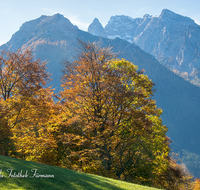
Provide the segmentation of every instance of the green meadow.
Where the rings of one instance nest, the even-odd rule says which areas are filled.
[[[70,170],[63,168],[46,165],[28,161],[21,160],[13,158],[0,155],[0,189],[3,190],[11,189],[28,190],[89,190],[156,190],[156,188],[152,188],[138,185],[135,184],[103,177],[95,175],[78,172]]]

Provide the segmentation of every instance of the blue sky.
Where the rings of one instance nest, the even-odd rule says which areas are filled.
[[[155,16],[160,15],[161,11],[166,8],[174,12],[191,18],[198,24],[200,24],[200,0],[97,0],[32,0],[0,0],[0,24],[1,28],[0,33],[0,45],[9,41],[11,37],[20,27],[24,22],[35,19],[43,15],[52,15],[58,13],[62,14],[81,29],[87,31],[87,28],[94,18],[98,18],[104,27],[109,20],[111,16],[120,15],[124,15],[132,17],[132,18],[141,17],[145,14],[149,14]]]

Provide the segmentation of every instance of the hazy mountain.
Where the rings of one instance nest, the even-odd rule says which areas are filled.
[[[200,155],[200,143],[199,139],[200,129],[200,119],[199,115],[200,111],[200,101],[199,97],[200,93],[200,88],[186,81],[182,78],[176,75],[168,69],[160,64],[153,56],[143,51],[137,46],[119,38],[110,39],[94,36],[86,32],[80,30],[75,26],[66,18],[59,14],[51,16],[41,16],[40,18],[24,23],[19,30],[12,36],[11,40],[4,45],[0,47],[0,50],[5,49],[13,51],[17,50],[19,48],[25,49],[26,48],[32,48],[35,58],[41,58],[41,60],[47,60],[49,61],[47,65],[49,72],[53,73],[52,77],[53,79],[52,83],[58,92],[59,89],[61,72],[61,65],[59,64],[65,57],[69,60],[73,60],[78,46],[77,39],[78,38],[84,41],[89,42],[100,41],[102,47],[112,46],[114,52],[120,53],[120,56],[132,62],[140,68],[138,69],[144,69],[149,78],[156,84],[155,86],[156,90],[155,97],[158,107],[163,108],[163,117],[162,115],[163,123],[169,128],[168,135],[172,141],[171,147],[177,152],[180,152],[181,156],[185,156],[186,163],[189,158],[184,155],[192,153],[196,155]],[[200,166],[198,165],[193,168],[189,167],[194,171],[196,176],[200,177]],[[150,16],[146,15],[147,20],[151,18]],[[183,148],[185,151],[181,152]]]
[[[9,42],[4,45],[0,47],[0,50],[5,49],[15,51],[19,48],[23,50],[28,49],[26,48],[32,49],[35,57],[45,61],[46,59],[48,62],[48,70],[52,75],[53,81],[49,84],[53,84],[57,91],[60,89],[59,84],[60,86],[61,67],[60,62],[66,57],[71,60],[75,54],[75,49],[77,41],[76,39],[78,36],[79,31],[77,27],[72,24],[68,19],[59,14],[51,16],[41,16],[40,18],[26,22],[21,26],[19,30],[14,34]]]
[[[102,32],[102,28],[100,33],[94,32],[88,28],[88,32],[94,35],[99,34],[106,33],[107,37],[111,39],[118,37],[120,38],[136,44],[142,49],[148,53],[152,54],[160,63],[164,65],[191,82],[200,85],[200,26],[195,23],[192,19],[177,14],[169,10],[164,9],[161,14],[157,17],[151,16],[147,14],[142,17],[144,18],[133,18],[126,16],[112,16]],[[92,24],[94,28],[95,27],[93,22]]]
[[[105,32],[103,27],[97,18],[95,18],[92,23],[92,25],[91,23],[88,29],[90,32],[91,33],[96,36],[107,37],[106,32]]]

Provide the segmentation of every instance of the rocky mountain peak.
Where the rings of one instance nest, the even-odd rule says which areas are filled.
[[[96,36],[98,36],[107,37],[107,36],[102,25],[96,17],[91,24],[90,24],[88,28],[88,32]]]
[[[163,9],[159,17],[159,19],[167,19],[169,23],[170,21],[173,22],[179,22],[183,24],[194,24],[194,22],[191,18],[177,14],[167,9]]]
[[[75,35],[78,29],[77,27],[72,24],[69,20],[59,13],[52,16],[47,16],[43,15],[40,17],[36,19],[29,21],[25,22],[15,34],[14,33],[11,39],[7,44],[5,48],[11,50],[16,50],[23,45],[23,46],[27,48],[31,43],[32,45],[33,38],[36,42],[37,41],[42,38],[46,38],[50,41],[54,41],[60,38],[61,39],[67,37],[69,37]],[[8,45],[11,44],[13,45]]]
[[[148,18],[152,18],[152,16],[148,14],[146,14],[142,17],[145,19]]]
[[[200,67],[200,58],[199,56],[200,48],[199,44],[200,40],[200,26],[195,23],[191,18],[177,14],[167,9],[163,9],[160,16],[151,16],[147,14],[142,17],[144,18],[133,18],[126,16],[122,15],[112,16],[106,25],[104,30],[108,38],[113,39],[117,37],[138,45],[142,49],[148,53],[152,54],[159,62],[183,77],[188,80],[200,86]],[[98,33],[98,31],[93,32],[92,34]]]
[[[69,30],[73,30],[75,27],[69,20],[62,15],[58,13],[52,16],[44,17],[44,18],[37,26],[37,28],[39,28],[43,27],[47,29],[47,28],[52,29],[54,29],[64,31]]]
[[[173,17],[177,15],[176,13],[172,12],[172,11],[167,9],[163,9],[160,15],[160,17]]]
[[[134,19],[128,16],[122,15],[115,15],[117,16],[112,16],[108,22],[108,23],[105,27],[105,28],[109,25],[117,25],[115,24],[119,25],[123,25],[124,22],[133,22],[134,20]]]
[[[99,22],[98,18],[96,18],[93,20],[93,24],[100,24],[101,26],[100,20]]]

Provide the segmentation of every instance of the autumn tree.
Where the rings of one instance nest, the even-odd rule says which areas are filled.
[[[194,184],[194,190],[199,190],[200,188],[200,179],[197,179],[196,177]]]
[[[184,164],[178,164],[177,159],[172,156],[168,158],[169,160],[169,165],[166,171],[165,171],[157,178],[156,179],[156,183],[155,183],[158,188],[161,188],[173,190],[180,190],[184,189],[191,190],[198,189],[199,181],[196,179],[195,183],[192,175],[191,175]]]
[[[162,125],[161,115],[162,110],[157,108],[156,103],[152,98],[153,94],[153,82],[141,71],[137,71],[138,68],[132,63],[123,59],[117,59],[110,48],[101,48],[95,43],[85,43],[80,41],[81,46],[81,50],[77,60],[72,62],[64,61],[65,73],[62,84],[63,90],[61,93],[63,108],[63,112],[62,116],[63,122],[60,128],[59,141],[62,145],[65,163],[68,167],[81,170],[87,172],[99,174],[129,181],[152,183],[154,178],[164,171],[168,165],[167,157],[169,153],[168,139],[166,137],[167,128]]]
[[[23,52],[20,49],[16,52],[7,52],[3,51],[0,57],[0,106],[1,110],[0,121],[0,129],[2,133],[0,134],[1,146],[5,148],[1,150],[1,154],[9,155],[9,152],[13,152],[9,149],[11,141],[14,144],[19,157],[31,159],[44,155],[44,152],[47,152],[49,147],[53,146],[53,138],[48,124],[49,120],[53,117],[54,111],[53,91],[49,88],[44,87],[46,83],[49,79],[49,75],[46,71],[46,62],[42,62],[33,58],[31,51],[27,50]]]
[[[46,62],[41,62],[39,59],[34,61],[31,50],[27,50],[23,53],[20,49],[16,52],[9,52],[1,51],[2,55],[0,57],[0,91],[1,97],[6,101],[9,97],[18,96],[18,95],[23,96],[23,95],[27,96],[31,95],[45,85],[47,80],[49,79],[49,75],[46,72]]]

